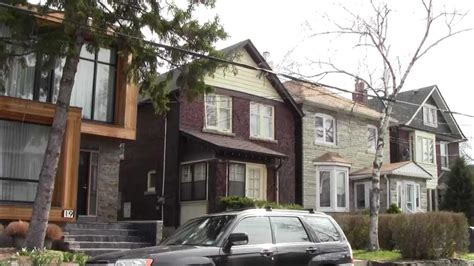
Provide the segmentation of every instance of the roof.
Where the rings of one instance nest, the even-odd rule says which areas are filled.
[[[326,153],[319,157],[313,160],[313,163],[324,163],[341,164],[345,164],[350,165],[351,163],[335,152],[326,152]]]
[[[381,175],[396,175],[410,177],[414,177],[428,179],[432,178],[432,175],[419,165],[412,161],[405,161],[401,162],[387,164],[383,164],[381,168]],[[373,167],[366,167],[356,171],[351,172],[350,175],[351,179],[354,179],[371,177],[373,172]]]
[[[180,129],[180,131],[187,136],[189,136],[198,140],[203,141],[214,146],[218,148],[229,149],[245,152],[259,154],[274,157],[287,157],[286,155],[281,153],[259,145],[249,141],[226,136],[204,133],[190,130]]]
[[[288,81],[283,84],[291,94],[295,97],[296,101],[303,104],[314,105],[326,109],[353,114],[354,114],[375,120],[379,120],[382,114],[374,109],[336,94],[332,91],[324,87],[306,84],[294,81]]]

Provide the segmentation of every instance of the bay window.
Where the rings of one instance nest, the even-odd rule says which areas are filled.
[[[334,118],[328,115],[324,114],[316,114],[315,119],[315,142],[317,143],[332,144],[336,144],[336,122]]]
[[[446,142],[440,142],[439,146],[440,148],[440,154],[441,168],[445,169],[449,169],[449,162],[448,147],[448,143]]]
[[[252,102],[250,104],[250,136],[256,138],[274,140],[274,107],[270,105],[266,105]]]
[[[181,201],[187,201],[206,200],[207,196],[207,163],[203,162],[202,163],[186,164],[181,166],[180,191],[180,197]]]
[[[15,202],[33,202],[36,194],[36,190],[46,148],[50,127],[43,125],[14,121],[0,120],[0,201]]]
[[[221,95],[215,94],[206,94],[204,98],[205,98],[205,128],[208,129],[228,133],[232,133],[232,98],[228,96]]]
[[[426,103],[423,107],[423,124],[431,127],[437,127],[437,109],[435,106],[427,104]]]
[[[266,200],[266,185],[267,179],[266,166],[264,165],[255,164],[233,163],[229,163],[228,182],[228,196],[238,196],[261,200]]]
[[[334,166],[317,166],[317,190],[316,205],[320,211],[341,212],[349,211],[349,204],[348,167]]]

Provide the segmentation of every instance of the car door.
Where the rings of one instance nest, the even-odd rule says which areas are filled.
[[[276,260],[276,265],[281,266],[297,266],[308,265],[314,255],[315,249],[315,244],[311,240],[308,233],[304,227],[301,221],[298,217],[286,217],[270,217],[271,223],[276,245],[277,253],[275,260]]]
[[[221,256],[218,265],[234,266],[241,265],[274,266],[274,259],[276,252],[275,246],[272,240],[271,225],[268,217],[260,216],[256,216],[254,217],[246,217],[239,221],[238,223],[231,233],[246,233],[249,240],[247,244],[232,246],[227,252],[225,249],[221,249]]]

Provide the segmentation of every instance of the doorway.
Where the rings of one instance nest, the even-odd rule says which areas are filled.
[[[99,153],[96,151],[91,151],[81,150],[80,153],[78,175],[78,182],[77,205],[77,214],[80,216],[97,216],[97,185],[98,169]]]

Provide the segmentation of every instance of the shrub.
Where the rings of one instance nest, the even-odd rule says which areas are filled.
[[[301,205],[291,203],[289,204],[278,204],[274,202],[271,202],[263,200],[256,200],[245,197],[235,196],[230,196],[226,197],[220,197],[220,204],[223,209],[230,210],[240,209],[247,208],[261,208],[270,207],[274,209],[304,209]]]
[[[46,233],[46,238],[54,241],[62,239],[63,235],[63,230],[58,225],[54,224],[49,224],[48,222]]]
[[[4,233],[5,228],[4,228],[3,224],[0,223],[0,235]]]
[[[393,250],[397,248],[395,240],[393,238],[393,234],[395,229],[393,225],[393,222],[394,218],[398,215],[394,214],[384,214],[379,216],[379,228],[378,226],[379,234],[379,244],[381,249],[386,250]]]
[[[333,215],[333,217],[337,222],[340,226],[347,238],[351,245],[353,249],[367,249],[369,242],[369,216],[365,215],[359,215],[341,214],[339,215]]]
[[[5,229],[5,233],[9,236],[12,237],[16,236],[21,237],[26,237],[27,232],[29,227],[29,223],[24,221],[12,221],[14,222],[10,222]]]
[[[401,213],[401,209],[397,206],[397,204],[392,203],[386,211],[387,214],[399,214]]]

